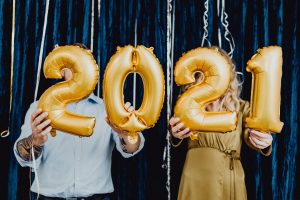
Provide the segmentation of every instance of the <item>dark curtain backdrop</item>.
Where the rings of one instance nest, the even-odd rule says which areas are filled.
[[[300,199],[299,186],[299,155],[298,146],[300,141],[298,136],[299,116],[299,78],[300,56],[300,2],[296,0],[226,0],[226,10],[228,14],[229,28],[235,40],[236,46],[233,57],[238,70],[244,73],[244,87],[242,95],[244,99],[249,100],[250,96],[251,80],[250,74],[245,72],[245,64],[260,46],[278,45],[283,47],[283,66],[281,120],[285,123],[282,133],[274,136],[272,156],[266,158],[261,156],[244,145],[242,153],[242,160],[246,176],[246,183],[249,199]],[[46,1],[16,1],[16,13],[13,91],[13,99],[10,126],[11,135],[6,138],[0,138],[1,158],[0,199],[17,200],[29,199],[29,170],[18,166],[12,150],[14,142],[19,136],[25,113],[33,100],[38,60],[43,28]],[[127,44],[134,44],[134,20],[138,19],[137,38],[137,43],[154,47],[154,52],[160,61],[166,74],[166,51],[167,23],[166,18],[167,0],[101,0],[101,16],[98,20],[97,1],[95,1],[95,14],[94,55],[100,67],[101,83],[106,65],[118,46],[123,46]],[[163,152],[167,127],[166,108],[165,104],[159,121],[153,129],[144,132],[146,140],[145,146],[141,153],[131,159],[123,159],[118,153],[114,153],[112,171],[115,189],[114,195],[115,199],[126,200],[141,199],[167,199],[166,180],[166,171],[162,168],[163,162]],[[50,0],[47,31],[45,41],[43,60],[56,44],[62,45],[80,42],[90,46],[91,1],[68,1]],[[176,0],[174,55],[174,63],[186,51],[200,46],[203,33],[203,24],[204,0]],[[0,131],[7,129],[8,123],[10,76],[12,0],[0,0]],[[172,199],[176,199],[183,165],[186,152],[186,143],[177,148],[172,150],[171,175],[171,192]],[[217,30],[220,21],[217,16],[217,0],[209,0],[209,39],[213,45],[218,45]],[[51,85],[56,82],[52,80],[45,80],[42,74],[38,97]],[[132,75],[125,83],[126,100],[130,101],[132,97]],[[174,102],[180,89],[174,85]],[[140,104],[143,93],[137,92],[137,102]],[[142,82],[138,79],[137,91],[142,91]],[[223,47],[228,52],[229,48],[223,37]]]

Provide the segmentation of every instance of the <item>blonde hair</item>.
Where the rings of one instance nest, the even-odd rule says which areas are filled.
[[[231,64],[232,68],[229,87],[228,88],[224,94],[218,99],[220,103],[219,110],[214,110],[217,111],[229,111],[234,112],[234,111],[238,112],[240,109],[240,100],[241,100],[240,96],[242,89],[242,81],[239,80],[237,74],[239,74],[236,70],[235,64],[234,64],[232,60],[226,52],[222,49],[218,47],[213,46],[209,48],[217,49],[221,54],[223,56],[227,59],[229,64]],[[198,83],[202,82],[204,80],[203,73],[195,73],[196,83]],[[195,84],[194,82],[193,84],[187,85],[181,88],[181,94],[185,91],[190,87]],[[212,104],[212,103],[208,105],[207,106],[207,107]]]

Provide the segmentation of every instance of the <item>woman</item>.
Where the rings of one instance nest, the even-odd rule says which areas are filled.
[[[188,146],[188,150],[184,167],[181,179],[178,197],[179,200],[199,200],[203,199],[208,200],[228,200],[234,199],[238,200],[247,199],[244,177],[244,172],[240,160],[240,152],[243,137],[247,145],[266,156],[270,155],[271,151],[272,138],[271,134],[262,133],[255,130],[243,129],[242,124],[244,118],[249,114],[249,103],[240,98],[241,88],[241,83],[238,81],[235,67],[230,58],[224,51],[218,48],[221,54],[228,59],[232,66],[230,85],[225,94],[221,97],[206,107],[206,111],[236,111],[238,114],[238,123],[235,131],[224,133],[216,133],[198,134],[198,140],[189,140]],[[181,122],[179,118],[173,117],[170,120],[171,133],[173,137],[182,140],[177,144],[172,146],[178,146],[183,139],[191,136],[190,130]],[[203,78],[201,74],[197,74],[197,82],[201,82]]]

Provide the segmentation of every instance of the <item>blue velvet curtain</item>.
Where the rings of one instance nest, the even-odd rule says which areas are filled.
[[[242,162],[245,170],[248,199],[300,199],[299,186],[299,156],[298,145],[300,141],[298,135],[299,117],[298,113],[299,107],[300,27],[300,2],[296,0],[226,0],[226,10],[228,14],[229,28],[235,40],[236,46],[233,57],[239,71],[244,72],[244,81],[243,98],[249,100],[250,96],[251,78],[250,74],[245,72],[245,64],[260,46],[278,45],[283,47],[283,69],[281,119],[285,124],[281,134],[274,135],[273,150],[271,157],[263,157],[243,145]],[[29,170],[18,166],[12,151],[14,142],[19,136],[25,113],[33,99],[36,80],[36,74],[43,26],[46,1],[16,1],[16,17],[14,55],[13,101],[10,122],[10,136],[6,138],[0,138],[1,158],[0,199],[14,200],[19,199],[29,199]],[[106,65],[118,46],[123,46],[127,44],[134,44],[134,25],[137,18],[137,43],[154,47],[154,52],[160,61],[166,74],[166,17],[167,1],[153,0],[101,0],[101,15],[99,20],[96,0],[95,5],[95,12],[94,55],[100,67],[101,82]],[[112,171],[115,186],[114,199],[126,200],[139,199],[167,199],[167,191],[165,187],[166,177],[166,171],[162,168],[163,160],[163,152],[167,127],[165,103],[160,119],[155,127],[149,130],[145,131],[146,143],[143,151],[133,158],[123,159],[118,153],[114,153]],[[90,34],[92,0],[80,1],[67,1],[51,0],[50,3],[43,58],[52,50],[55,44],[63,45],[79,42],[90,46]],[[176,11],[175,20],[174,63],[185,52],[193,48],[201,46],[201,41],[203,33],[203,24],[204,0],[175,0]],[[12,0],[0,0],[0,131],[7,129],[8,123],[9,102],[12,16]],[[171,175],[171,193],[172,199],[176,199],[184,160],[186,152],[186,143],[180,147],[172,150]],[[217,0],[209,0],[209,39],[213,45],[218,45],[217,29],[220,24],[220,20],[217,16]],[[42,74],[38,96],[56,81],[50,80],[45,80]],[[126,100],[130,101],[132,97],[132,77],[129,77],[125,85]],[[174,85],[174,102],[180,89]],[[137,92],[137,101],[140,105],[142,98],[142,93]],[[137,91],[142,91],[142,82],[138,79]],[[223,38],[222,47],[229,51],[229,47]]]

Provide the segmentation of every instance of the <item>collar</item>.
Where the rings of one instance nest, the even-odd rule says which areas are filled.
[[[92,92],[86,99],[87,99],[87,101],[94,103],[101,104],[102,103],[102,99],[97,96]]]

